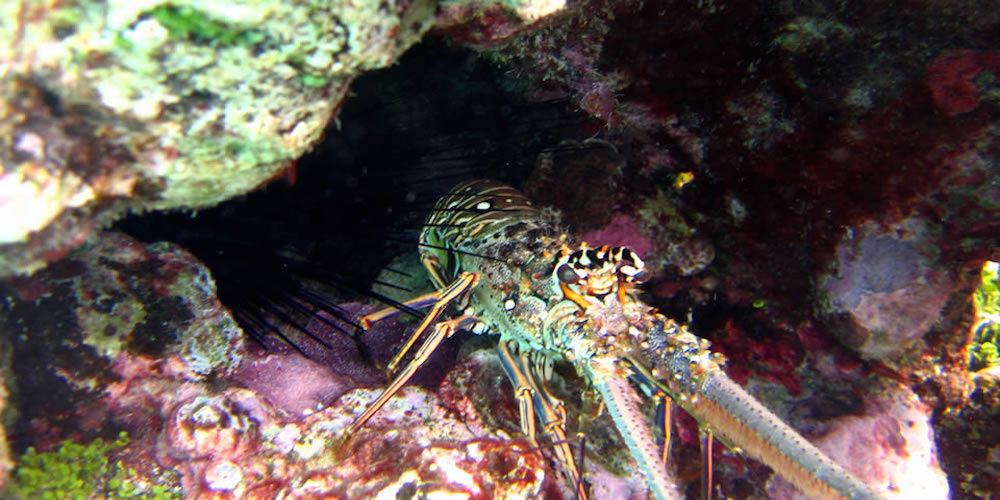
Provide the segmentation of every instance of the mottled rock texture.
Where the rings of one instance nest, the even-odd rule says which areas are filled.
[[[178,1],[145,0],[137,2],[6,2],[0,14],[0,100],[0,276],[29,273],[60,256],[127,211],[205,207],[250,191],[274,177],[315,144],[339,107],[353,79],[361,73],[390,65],[436,23],[456,27],[485,12],[506,16],[511,26],[522,26],[561,8],[562,1],[444,3],[439,14],[436,2],[400,0],[392,2]]]

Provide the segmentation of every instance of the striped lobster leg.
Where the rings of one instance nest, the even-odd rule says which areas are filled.
[[[500,341],[497,347],[503,367],[515,389],[515,394],[519,404],[521,429],[535,447],[540,447],[536,438],[535,421],[536,416],[542,423],[544,432],[550,436],[557,459],[571,483],[575,485],[577,498],[586,500],[588,496],[581,474],[574,459],[566,434],[566,414],[563,404],[538,383],[533,375],[532,362],[528,352],[522,352],[519,356],[512,353],[507,341]]]
[[[410,362],[395,377],[390,384],[366,410],[346,429],[345,436],[349,439],[403,387],[426,361],[443,340],[459,330],[472,327],[477,321],[473,316],[463,316],[450,320],[435,323],[449,304],[465,296],[480,278],[473,273],[464,273],[447,288],[438,292],[438,298],[423,321],[411,335],[404,346],[387,367],[392,372],[423,333],[431,328],[431,333],[420,346]],[[374,315],[380,319],[388,316],[380,312]],[[366,318],[361,324],[365,324],[371,321]]]

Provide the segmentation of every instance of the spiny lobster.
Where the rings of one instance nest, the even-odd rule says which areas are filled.
[[[635,298],[635,287],[649,277],[642,260],[628,248],[592,248],[559,231],[554,217],[537,208],[518,190],[490,180],[478,180],[461,184],[437,202],[420,235],[420,256],[437,291],[405,303],[412,308],[430,307],[429,312],[387,368],[393,372],[421,337],[426,337],[412,357],[381,395],[348,427],[347,436],[354,435],[413,375],[443,340],[460,329],[499,335],[498,350],[504,368],[514,386],[522,431],[537,446],[535,418],[553,441],[554,455],[581,498],[587,498],[586,489],[566,435],[567,410],[543,383],[551,376],[553,362],[568,361],[601,399],[657,499],[681,498],[641,407],[641,396],[654,399],[669,409],[668,397],[693,416],[708,436],[714,436],[772,467],[804,492],[818,498],[872,499],[878,495],[804,439],[724,374],[722,356],[709,350],[707,342]],[[364,327],[397,312],[392,308],[362,317]],[[462,313],[458,318],[440,320],[451,303]],[[669,416],[663,428],[665,442],[669,442]]]

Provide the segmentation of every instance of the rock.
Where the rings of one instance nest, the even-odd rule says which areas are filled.
[[[866,358],[886,360],[898,356],[919,339],[937,322],[952,291],[953,283],[949,273],[939,265],[934,249],[933,227],[920,218],[910,218],[886,230],[881,230],[873,223],[854,229],[838,247],[833,271],[817,280],[821,296],[819,305],[822,314],[844,322],[839,331],[843,341]]]
[[[0,62],[0,243],[0,277],[33,272],[77,247],[100,227],[132,210],[206,207],[257,188],[280,173],[317,142],[346,95],[352,79],[366,71],[390,65],[437,22],[459,27],[486,11],[511,16],[507,23],[518,28],[562,8],[559,0],[520,2],[509,9],[504,2],[483,1],[461,6],[462,15],[455,15],[456,2],[437,19],[434,4],[423,0],[390,2],[213,1],[85,2],[67,5],[17,4],[4,11],[7,22],[0,24],[0,52],[9,55]]]
[[[938,463],[934,432],[929,409],[905,386],[895,385],[880,392],[872,391],[872,397],[866,401],[864,415],[839,417],[828,422],[828,428],[824,435],[812,441],[818,448],[887,498],[909,498],[946,499],[951,497],[947,477]],[[806,499],[781,477],[773,479],[768,488],[769,497],[776,499]]]
[[[286,350],[247,349],[242,334],[216,299],[212,279],[190,255],[169,244],[144,245],[120,234],[104,233],[101,238],[30,278],[21,278],[12,283],[1,330],[15,343],[18,393],[32,395],[18,401],[22,417],[18,425],[20,439],[46,449],[70,436],[87,436],[125,429],[130,437],[127,449],[119,454],[131,481],[157,485],[174,470],[187,498],[304,497],[319,495],[370,497],[383,492],[448,493],[529,498],[557,490],[561,481],[544,456],[523,440],[492,426],[500,422],[483,419],[475,405],[467,403],[478,386],[447,384],[441,395],[419,387],[405,387],[357,434],[345,437],[344,430],[381,390],[357,388],[360,382],[381,382],[371,369],[342,363],[329,367]],[[331,344],[343,353],[326,353],[327,360],[348,360],[358,356],[357,346],[350,341]],[[380,336],[401,330],[391,319],[373,333],[376,346]],[[361,314],[370,309],[347,303],[340,308]],[[514,407],[507,385],[502,395],[509,407]]]

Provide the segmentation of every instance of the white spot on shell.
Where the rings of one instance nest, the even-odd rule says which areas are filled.
[[[492,205],[487,201],[483,201],[478,203],[475,207],[476,209],[481,210],[488,210],[490,209]]]
[[[623,266],[619,269],[623,274],[627,276],[634,277],[639,271],[639,270],[632,266],[627,265]]]

